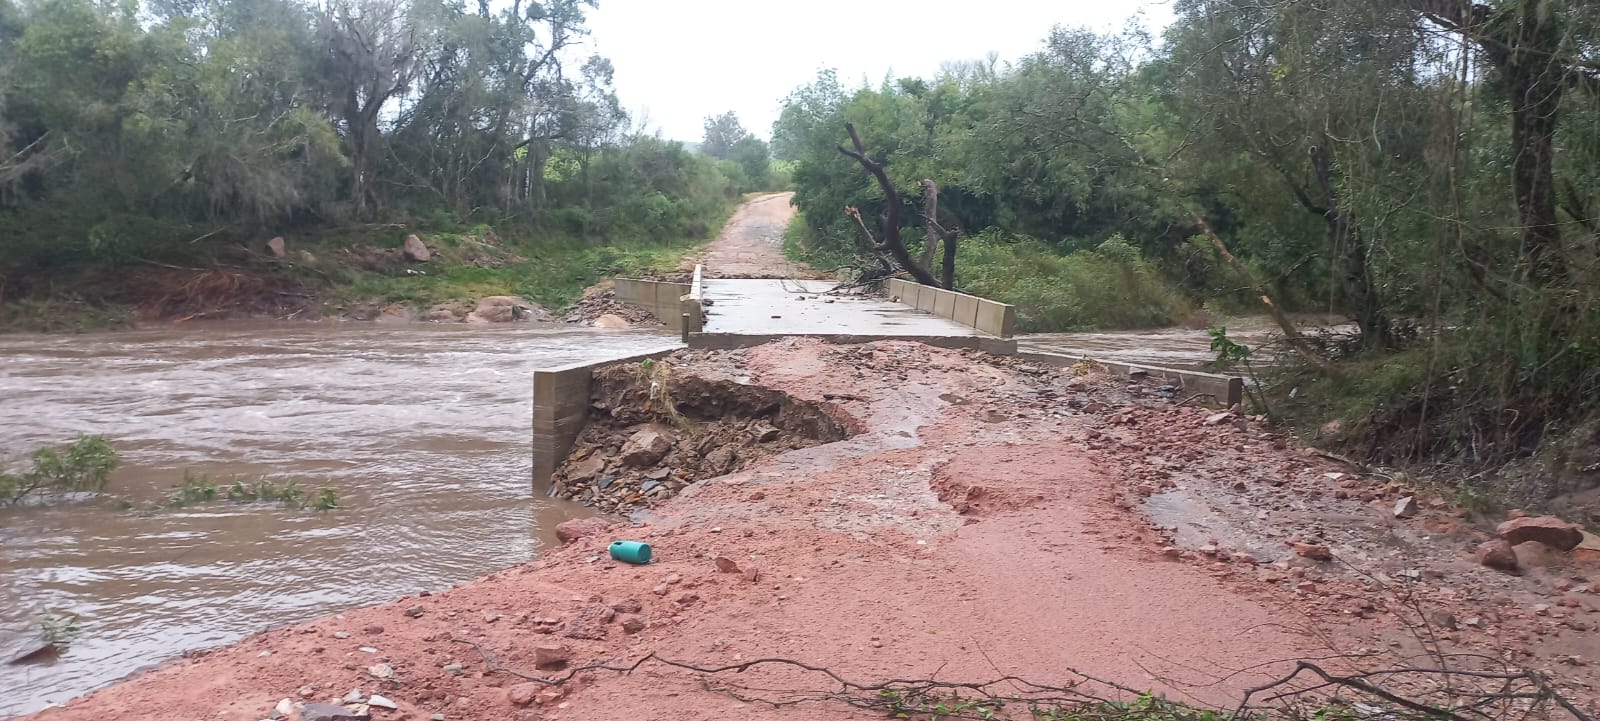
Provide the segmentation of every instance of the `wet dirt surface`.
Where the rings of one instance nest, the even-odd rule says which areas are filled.
[[[374,719],[523,719],[868,719],[885,714],[815,698],[835,686],[828,678],[765,664],[739,673],[707,674],[665,664],[662,659],[715,668],[774,656],[813,663],[863,683],[892,678],[982,681],[1010,673],[1057,685],[1088,675],[1198,703],[1231,706],[1245,688],[1282,673],[1297,657],[1363,667],[1420,665],[1430,648],[1463,666],[1471,659],[1538,669],[1584,708],[1593,708],[1597,637],[1592,564],[1576,557],[1547,558],[1525,576],[1508,576],[1472,565],[1470,550],[1479,530],[1427,496],[1415,518],[1393,519],[1387,481],[1342,473],[1340,464],[1307,454],[1253,422],[1163,401],[1153,386],[906,342],[831,346],[808,340],[787,340],[737,352],[694,351],[686,362],[697,374],[756,383],[806,401],[831,404],[862,431],[847,440],[783,453],[726,476],[698,482],[630,524],[619,520],[528,562],[473,582],[262,634],[198,658],[182,660],[54,711],[51,719],[264,718],[275,705],[379,692],[397,704]],[[656,560],[646,567],[610,561],[606,548],[615,539],[648,541]],[[567,666],[536,667],[549,652],[568,656]],[[633,671],[575,670],[592,662]],[[811,701],[779,708],[752,700]],[[549,687],[528,678],[571,679]]]
[[[786,229],[797,211],[791,204],[793,192],[784,192],[755,197],[739,207],[718,236],[704,251],[686,260],[682,270],[692,272],[695,263],[701,264],[709,278],[820,278],[814,270],[786,259],[783,253],[783,237]]]
[[[470,579],[527,560],[553,541],[553,525],[588,509],[531,494],[528,448],[531,368],[627,354],[673,342],[671,337],[540,324],[507,328],[231,323],[93,335],[7,336],[0,343],[0,457],[15,459],[42,445],[60,445],[80,433],[105,434],[123,457],[109,491],[137,505],[160,499],[187,469],[222,479],[237,474],[341,489],[343,509],[326,514],[220,501],[193,508],[142,513],[102,502],[37,509],[0,509],[0,652],[22,648],[38,637],[38,616],[47,612],[78,614],[81,634],[54,665],[0,666],[0,718],[58,702],[190,649],[227,643],[267,628]]]

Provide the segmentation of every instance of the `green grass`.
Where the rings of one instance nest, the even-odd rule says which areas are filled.
[[[554,312],[579,299],[584,289],[606,277],[673,272],[687,252],[713,239],[733,209],[731,202],[705,236],[645,239],[639,234],[619,234],[625,237],[602,244],[555,233],[515,236],[482,226],[416,232],[436,254],[430,262],[379,269],[356,268],[340,260],[339,248],[362,244],[383,248],[399,248],[408,230],[395,228],[369,238],[344,234],[304,239],[296,245],[311,252],[317,260],[296,270],[307,283],[329,287],[325,297],[330,311],[337,312],[350,303],[369,302],[397,304],[421,310],[451,302],[469,304],[484,296],[511,295],[530,300]]]

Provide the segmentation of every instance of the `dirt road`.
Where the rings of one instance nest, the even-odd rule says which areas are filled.
[[[685,270],[691,270],[696,262],[702,264],[710,277],[737,278],[819,278],[811,268],[790,261],[783,256],[783,234],[797,211],[791,204],[794,193],[787,192],[759,196],[747,201],[738,208],[715,240],[700,253],[696,254],[687,261]]]
[[[731,353],[682,352],[672,363],[684,372],[757,383],[812,402],[832,395],[831,413],[860,432],[849,440],[788,452],[724,477],[702,481],[634,523],[618,522],[526,564],[466,585],[261,634],[234,647],[178,662],[50,712],[51,720],[267,718],[275,705],[382,693],[398,710],[373,709],[379,720],[576,719],[865,719],[885,716],[841,702],[839,683],[825,675],[758,659],[791,658],[866,684],[887,679],[992,680],[1009,674],[1056,686],[1084,680],[1079,673],[1200,703],[1225,705],[1302,657],[1416,666],[1424,645],[1537,666],[1556,675],[1560,688],[1592,704],[1594,673],[1556,653],[1595,657],[1595,602],[1569,582],[1547,600],[1549,576],[1505,577],[1469,565],[1437,567],[1425,551],[1404,559],[1358,532],[1424,538],[1441,559],[1469,554],[1474,538],[1440,508],[1393,525],[1373,520],[1389,502],[1365,480],[1373,501],[1330,498],[1350,477],[1247,424],[1208,422],[1209,412],[1162,402],[1153,387],[908,343],[831,346],[810,340],[791,340]],[[1275,517],[1310,496],[1330,510],[1315,525],[1291,515],[1295,536],[1232,542],[1230,506],[1252,519]],[[1172,524],[1150,522],[1147,498],[1204,498],[1226,496]],[[618,538],[648,541],[657,559],[646,567],[612,562],[606,547]],[[1324,542],[1333,560],[1297,550]],[[850,699],[881,703],[881,695],[865,690]]]

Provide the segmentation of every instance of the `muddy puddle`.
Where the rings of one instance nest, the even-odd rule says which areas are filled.
[[[571,503],[532,494],[529,450],[531,369],[636,353],[673,343],[659,333],[602,331],[555,324],[500,328],[429,326],[382,327],[300,323],[224,325],[75,336],[0,336],[0,456],[11,462],[40,445],[64,443],[80,433],[105,434],[123,456],[110,491],[137,505],[162,498],[186,469],[225,479],[235,474],[339,488],[344,508],[327,514],[216,502],[182,510],[139,513],[105,503],[0,510],[0,653],[25,647],[38,637],[41,614],[75,614],[80,631],[67,652],[51,665],[0,666],[0,718],[60,702],[188,650],[224,644],[266,628],[461,582],[528,559],[552,543],[555,523],[589,511]]]

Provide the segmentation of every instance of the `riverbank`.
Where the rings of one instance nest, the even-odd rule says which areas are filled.
[[[848,440],[781,454],[724,477],[701,481],[633,523],[615,522],[534,560],[468,583],[264,633],[231,647],[199,653],[39,716],[52,719],[268,718],[276,707],[379,694],[398,709],[371,708],[379,719],[866,718],[883,714],[849,705],[883,698],[873,690],[858,698],[824,675],[764,663],[741,673],[706,673],[662,660],[703,668],[734,667],[768,658],[793,659],[867,685],[888,678],[979,682],[1011,674],[1053,686],[1089,676],[1203,705],[1226,705],[1305,658],[1335,667],[1426,664],[1434,651],[1467,669],[1466,653],[1551,674],[1556,689],[1592,705],[1597,678],[1581,659],[1598,657],[1594,587],[1571,579],[1598,571],[1577,556],[1528,557],[1525,576],[1508,576],[1471,562],[1479,531],[1429,497],[1415,515],[1397,519],[1386,483],[1301,452],[1249,421],[1175,406],[1150,386],[907,343],[839,347],[793,339],[738,352],[679,354],[674,371],[743,380],[824,405],[862,431]],[[648,541],[656,562],[636,567],[607,559],[606,546],[617,538]]]
[[[0,332],[82,332],[205,319],[296,320],[333,319],[388,322],[463,322],[490,297],[526,310],[518,319],[554,314],[579,300],[585,290],[608,276],[666,274],[674,271],[686,255],[718,238],[725,223],[746,203],[729,201],[695,224],[692,232],[606,239],[582,237],[566,231],[425,221],[341,227],[281,236],[226,248],[209,261],[192,266],[131,260],[119,265],[92,265],[60,271],[47,282],[36,276],[0,287],[13,294],[0,302]],[[772,196],[758,193],[747,196],[745,202]]]

